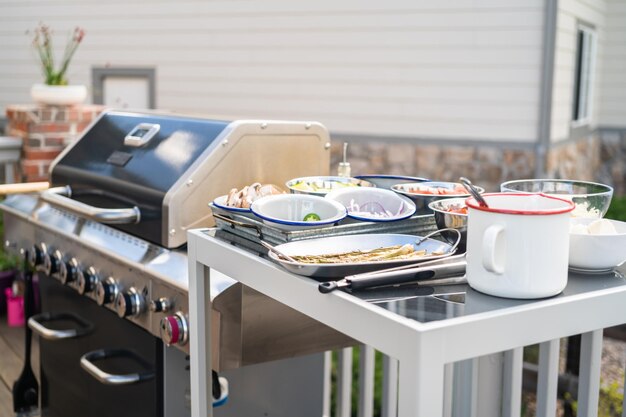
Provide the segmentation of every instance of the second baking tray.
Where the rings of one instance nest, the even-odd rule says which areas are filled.
[[[274,245],[295,241],[330,236],[339,236],[359,234],[385,233],[405,234],[423,236],[437,229],[433,215],[416,215],[408,219],[392,222],[367,222],[353,221],[347,222],[343,221],[334,226],[312,229],[289,231],[282,230],[268,225],[257,219],[222,210],[210,204],[218,228],[243,238],[256,242],[263,240]]]

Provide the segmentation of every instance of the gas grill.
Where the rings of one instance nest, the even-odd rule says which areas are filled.
[[[67,148],[54,162],[49,176],[54,187],[39,194],[12,195],[2,202],[0,209],[4,212],[6,249],[15,253],[27,253],[31,264],[39,271],[42,313],[29,320],[29,327],[40,336],[41,386],[40,407],[44,416],[182,416],[190,414],[186,405],[189,384],[188,363],[188,294],[186,230],[213,225],[208,202],[232,189],[256,182],[282,184],[290,178],[329,173],[329,137],[320,123],[271,121],[219,121],[171,115],[109,111],[102,114],[73,145]],[[221,415],[249,415],[255,396],[264,396],[259,403],[270,404],[290,396],[298,415],[319,415],[315,409],[304,411],[297,396],[321,390],[321,386],[309,386],[311,373],[321,372],[319,361],[291,359],[290,366],[266,364],[259,368],[251,365],[318,352],[351,344],[348,338],[226,277],[212,275],[213,369],[241,379],[257,378],[261,372],[268,385],[232,387],[231,404]],[[283,346],[276,350],[266,348],[279,327]],[[245,397],[248,404],[240,407],[234,398]]]

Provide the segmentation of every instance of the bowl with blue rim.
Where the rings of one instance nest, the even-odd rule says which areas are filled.
[[[416,206],[411,200],[390,190],[379,188],[369,188],[348,188],[335,190],[327,194],[325,198],[330,200],[340,202],[347,210],[347,216],[353,219],[361,221],[380,222],[389,222],[402,220],[410,217],[416,212]]]
[[[253,202],[250,208],[253,214],[262,220],[267,225],[283,230],[298,230],[333,226],[346,217],[347,211],[345,207],[336,201],[329,200],[319,196],[304,194],[281,194],[261,198]]]

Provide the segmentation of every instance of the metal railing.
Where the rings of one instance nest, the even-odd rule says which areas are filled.
[[[523,346],[508,351],[447,365],[444,378],[445,393],[442,415],[446,417],[522,417]],[[330,365],[327,370],[326,417],[348,417],[352,416],[352,394],[358,394],[357,417],[371,417],[378,415],[385,417],[397,417],[398,361],[383,354],[383,375],[380,382],[382,394],[380,409],[375,414],[374,403],[375,373],[375,350],[362,344],[359,348],[358,392],[353,393],[353,348],[346,348],[336,352],[336,381],[331,385]],[[582,334],[580,362],[580,371],[577,396],[577,416],[582,417],[596,417],[598,412],[603,329]],[[536,417],[552,417],[556,416],[559,373],[560,339],[539,343],[539,350],[536,398]],[[334,391],[335,407],[331,410],[331,396]],[[332,355],[328,351],[327,358],[329,363]],[[621,416],[626,417],[626,411]]]

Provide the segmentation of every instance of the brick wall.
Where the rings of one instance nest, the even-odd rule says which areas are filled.
[[[22,179],[27,182],[38,181],[44,181],[48,179],[48,170],[51,162],[65,147],[76,139],[79,135],[104,108],[100,106],[87,105],[81,106],[59,106],[11,105],[6,108],[7,124],[6,133],[11,136],[16,136],[23,139],[23,148],[21,164]]]

